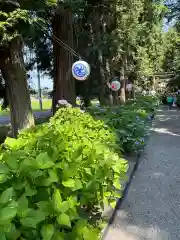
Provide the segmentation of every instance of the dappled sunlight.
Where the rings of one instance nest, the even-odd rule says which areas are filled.
[[[152,128],[151,130],[155,132],[160,133],[168,134],[174,136],[180,136],[180,134],[173,133],[166,128]]]
[[[169,234],[167,230],[163,229],[156,225],[153,225],[146,223],[139,219],[136,219],[138,223],[139,224],[134,224],[130,219],[131,217],[129,213],[123,210],[121,210],[117,212],[116,219],[118,222],[118,224],[114,223],[113,225],[109,226],[109,228],[107,232],[104,236],[104,240],[137,240],[141,239],[162,240],[168,240],[169,238]]]
[[[167,121],[171,119],[170,117],[165,117],[167,118],[163,117],[159,117],[159,120],[162,121]]]
[[[179,178],[180,160],[179,162],[180,150],[179,146],[180,140],[180,110],[167,111],[164,107],[164,110],[158,112],[158,113],[151,129],[152,134],[145,152],[141,156],[139,165],[127,194],[123,202],[115,214],[113,222],[109,227],[103,240],[138,240],[142,239],[155,240],[160,240],[179,239],[179,212],[178,208],[180,196],[179,191]]]
[[[160,172],[156,172],[151,174],[154,175],[152,176],[159,178],[160,177],[164,177],[166,175],[164,173]]]

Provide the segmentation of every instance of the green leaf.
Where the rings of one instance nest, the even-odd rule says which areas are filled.
[[[29,210],[28,205],[28,200],[24,194],[19,198],[18,203],[18,211],[17,213],[19,217],[26,217],[28,213]]]
[[[19,167],[17,156],[16,156],[12,154],[13,155],[7,155],[5,158],[5,160],[10,169],[15,170],[17,170]]]
[[[115,208],[117,203],[115,199],[114,201],[112,201],[111,200],[110,205],[114,210]]]
[[[115,192],[113,196],[116,198],[121,198],[122,197],[122,193],[120,192]]]
[[[54,231],[54,226],[51,224],[47,224],[49,225],[43,225],[43,227],[41,229],[41,235],[43,239],[44,240],[51,240],[54,234],[55,230]]]
[[[34,196],[37,192],[37,190],[30,187],[30,186],[27,182],[27,185],[25,187],[25,195],[28,196]]]
[[[70,208],[69,203],[68,201],[63,201],[63,202],[59,204],[59,212],[63,213],[67,212],[69,208]]]
[[[73,189],[73,191],[75,191],[83,188],[83,187],[82,183],[80,179],[75,179],[75,185]]]
[[[8,178],[9,177],[5,174],[0,174],[0,184],[6,182]]]
[[[39,170],[35,171],[31,171],[30,174],[34,179],[35,179],[43,175],[43,171]]]
[[[68,214],[72,222],[74,220],[79,220],[80,218],[80,217],[77,212],[76,209],[77,208],[71,208],[73,209],[69,209]]]
[[[5,145],[11,148],[15,148],[16,147],[18,143],[17,139],[13,138],[7,137],[4,143]]]
[[[8,188],[1,194],[0,199],[0,204],[4,204],[10,202],[8,201],[12,200],[13,194],[14,196],[14,191],[12,187],[10,188]]]
[[[64,213],[63,213],[57,217],[57,222],[61,225],[65,227],[71,228],[71,221],[68,215]]]
[[[120,182],[120,180],[118,179],[116,179],[113,184],[114,187],[118,190],[120,190],[122,188]]]
[[[1,164],[0,162],[0,174],[8,174],[10,170],[9,169],[5,164]]]
[[[41,153],[37,156],[36,161],[37,167],[40,169],[47,169],[52,167],[53,165],[54,167],[54,162],[52,161],[51,160],[46,152],[45,153]]]
[[[84,170],[86,173],[87,174],[91,176],[92,176],[91,168],[84,168]]]
[[[19,239],[19,238],[21,234],[22,233],[18,230],[16,228],[14,224],[11,224],[11,228],[9,232],[6,233],[7,239],[10,240],[15,240]]]
[[[1,223],[6,222],[13,219],[16,216],[17,212],[17,207],[18,207],[17,203],[13,201],[14,202],[12,202],[8,205],[5,207],[1,209],[0,210],[0,223],[3,224]]]
[[[0,232],[0,239],[3,240],[7,240],[6,236],[4,232]]]
[[[88,225],[86,224],[88,224],[86,220],[82,220],[82,219],[78,221],[77,221],[75,225],[75,228],[78,236],[82,236],[83,229]]]
[[[21,179],[17,179],[19,180],[15,179],[17,180],[12,184],[13,188],[16,190],[21,190],[26,186],[27,182]]]
[[[56,189],[53,194],[52,199],[52,201],[53,209],[57,211],[57,212],[61,212],[61,206],[62,200],[60,192],[58,189]]]
[[[56,170],[57,169],[50,169],[48,170],[49,176],[49,180],[53,183],[54,182],[58,182],[59,180]]]
[[[61,232],[56,231],[58,232],[55,232],[54,237],[53,235],[53,240],[63,240],[66,238],[64,236],[65,234]]]
[[[11,221],[13,220],[6,220],[8,221],[4,221],[0,223],[0,233],[2,230],[5,234],[6,233],[10,232],[12,226]]]
[[[42,202],[38,202],[36,205],[40,208],[39,209],[45,213],[45,214],[50,215],[53,213],[53,209],[50,201],[40,201]]]
[[[69,187],[69,188],[73,189],[75,185],[75,180],[74,179],[70,179],[67,181],[63,181],[62,183],[65,187]]]
[[[99,235],[97,230],[91,229],[90,229],[87,227],[86,226],[83,230],[82,235],[83,235],[83,239],[86,240],[93,240],[91,239],[95,240],[98,240],[99,239]]]
[[[79,190],[79,189],[83,188],[82,183],[80,179],[70,179],[67,181],[63,181],[62,183],[64,186],[69,188],[73,191]]]
[[[28,213],[26,217],[25,218],[21,218],[21,220],[20,220],[22,225],[25,227],[29,227],[36,228],[36,225],[44,220],[45,220],[46,216],[46,213],[42,212],[44,211],[39,210],[35,210],[31,209]]]
[[[68,198],[70,208],[73,208],[78,205],[78,203],[77,196],[72,196]]]

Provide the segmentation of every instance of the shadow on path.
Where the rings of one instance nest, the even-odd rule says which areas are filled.
[[[134,177],[128,193],[121,207],[117,212],[114,222],[110,225],[104,240],[137,240],[141,239],[152,240],[176,240],[180,239],[180,111],[176,110],[169,111],[163,108],[158,111],[158,113],[152,129],[152,134],[148,142],[147,148],[141,157],[139,166]]]

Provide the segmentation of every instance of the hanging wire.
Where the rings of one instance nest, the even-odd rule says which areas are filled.
[[[66,44],[52,32],[51,33],[51,37],[49,34],[47,30],[46,31],[46,27],[50,26],[51,25],[46,19],[47,25],[48,26],[44,26],[40,23],[39,22],[35,22],[36,26],[41,30],[43,30],[43,31],[52,41],[56,41],[57,43],[63,47],[68,51],[78,58],[79,58],[79,60],[84,58],[79,54],[72,48],[68,45]],[[43,4],[45,3],[42,0],[38,0]],[[46,16],[48,17],[48,15],[46,12]],[[51,17],[53,16],[49,14]]]
[[[82,58],[76,51],[66,44],[64,42],[51,32],[51,37],[48,32],[43,25],[38,22],[35,22],[35,25],[48,36],[51,40],[55,41],[60,45],[66,49],[68,51],[78,58],[80,59]]]

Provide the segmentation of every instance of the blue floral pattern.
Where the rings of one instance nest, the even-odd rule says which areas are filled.
[[[85,77],[89,74],[88,73],[86,66],[82,63],[78,63],[74,65],[73,70],[74,75],[81,78],[84,77]]]

